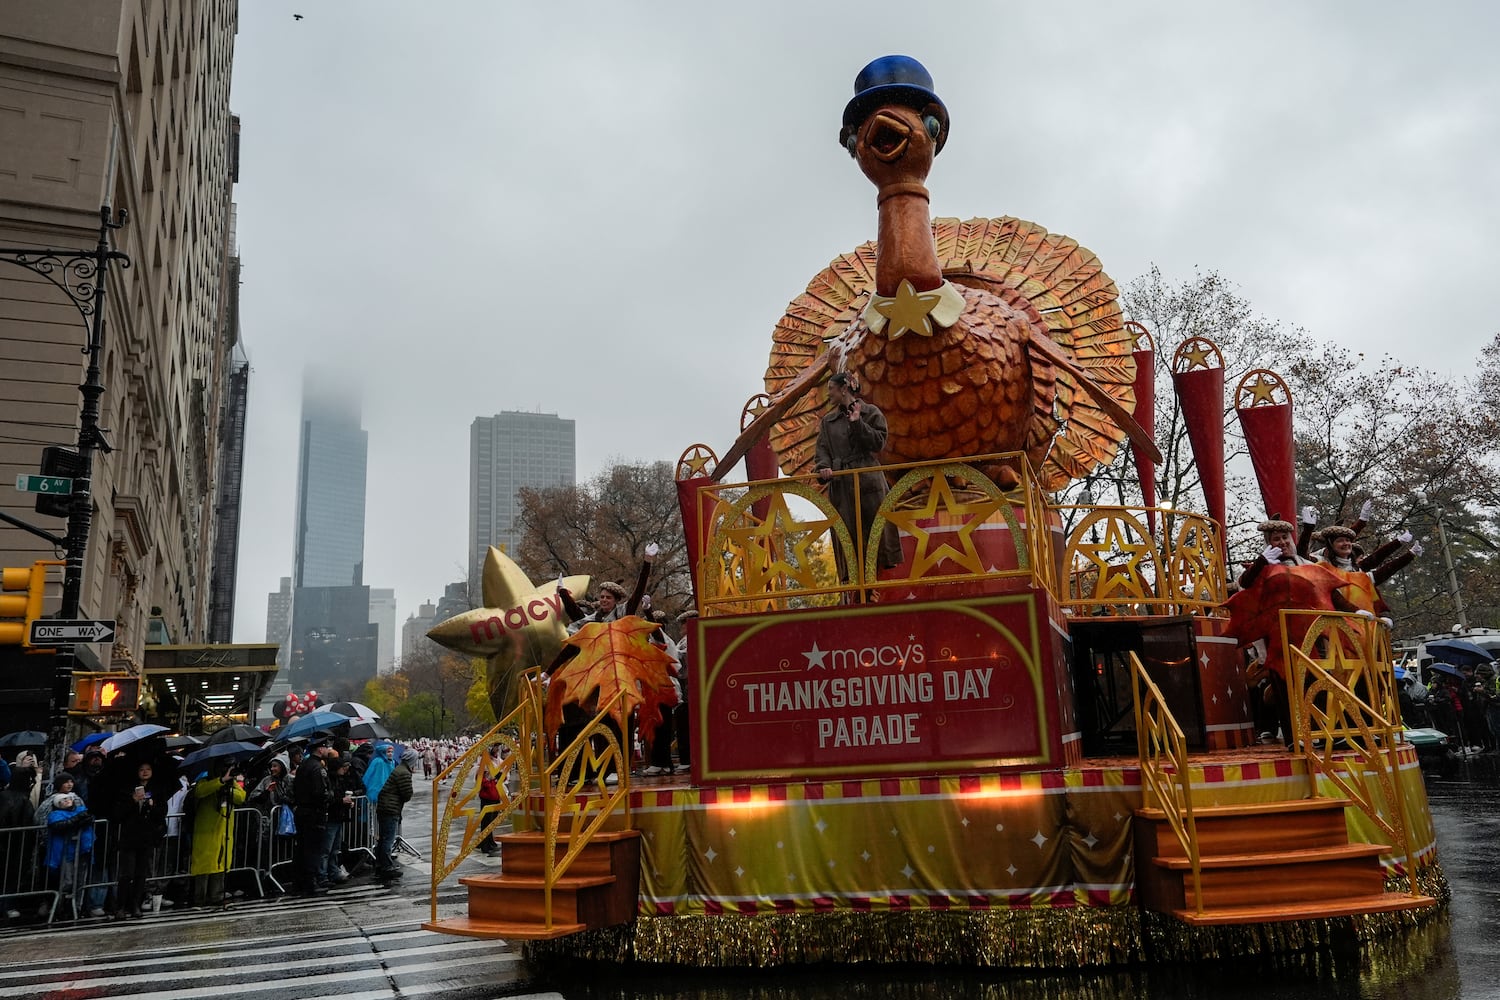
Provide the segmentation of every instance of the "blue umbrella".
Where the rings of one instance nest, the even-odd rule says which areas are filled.
[[[83,752],[89,747],[101,742],[114,735],[112,732],[97,732],[88,735],[79,740],[72,745],[71,749],[76,752]]]
[[[337,727],[347,727],[355,721],[350,717],[333,711],[321,709],[313,712],[284,727],[276,733],[276,739],[284,740],[308,736],[320,730],[331,730]]]
[[[1429,665],[1429,670],[1445,673],[1460,678],[1464,676],[1462,672],[1459,668],[1447,663],[1436,662]]]
[[[229,741],[202,747],[185,756],[178,768],[183,771],[190,771],[196,768],[201,768],[216,760],[238,760],[247,759],[260,751],[261,747],[257,744],[241,741]]]
[[[1481,663],[1489,663],[1495,661],[1495,656],[1485,649],[1470,641],[1455,638],[1429,641],[1424,646],[1426,654],[1451,664],[1464,665],[1477,665]]]

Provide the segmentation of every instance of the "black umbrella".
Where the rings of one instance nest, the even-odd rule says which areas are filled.
[[[232,724],[216,731],[203,740],[203,744],[207,746],[217,745],[226,742],[244,742],[263,743],[271,738],[269,733],[252,726],[241,724]]]
[[[1448,663],[1460,665],[1477,665],[1481,663],[1489,663],[1495,661],[1495,656],[1485,649],[1470,641],[1455,638],[1429,641],[1424,646],[1426,653]]]
[[[365,740],[390,738],[390,734],[380,722],[372,720],[355,720],[348,732],[349,739]]]
[[[188,735],[172,735],[164,738],[164,746],[167,751],[180,751],[186,749],[190,750],[204,745],[204,741],[196,737]]]
[[[46,734],[36,731],[19,731],[0,736],[0,748],[15,748],[38,749],[45,748],[47,741]]]
[[[187,755],[179,766],[179,770],[188,771],[198,768],[205,768],[214,761],[245,760],[259,753],[261,749],[259,745],[243,741],[230,741],[205,746]]]

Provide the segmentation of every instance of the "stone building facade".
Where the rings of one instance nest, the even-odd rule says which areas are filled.
[[[81,613],[118,621],[118,639],[103,666],[141,668],[149,624],[179,642],[207,641],[215,547],[221,519],[222,433],[236,372],[238,266],[232,196],[238,168],[239,126],[228,105],[238,8],[233,0],[7,0],[0,21],[0,247],[93,247],[102,204],[129,214],[113,245],[130,256],[131,267],[112,266],[108,275],[100,426],[111,451],[95,453],[92,529],[83,575]],[[87,328],[67,296],[30,271],[0,261],[0,485],[37,468],[43,446],[76,443]],[[46,541],[0,523],[0,565],[18,565],[55,555]],[[7,488],[0,491],[0,509],[59,535],[66,522],[32,512],[31,498]]]

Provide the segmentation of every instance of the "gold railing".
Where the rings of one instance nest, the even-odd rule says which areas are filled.
[[[617,731],[606,721],[624,693],[607,702],[571,743],[554,756],[550,754],[545,729],[545,690],[539,670],[531,669],[520,683],[520,703],[433,780],[433,800],[443,805],[433,810],[432,840],[431,919],[436,922],[438,889],[482,840],[486,830],[497,830],[510,821],[517,829],[540,830],[544,836],[543,878],[546,927],[552,927],[552,890],[590,839],[614,812],[622,811],[628,824],[629,759],[623,751]],[[500,801],[485,805],[480,801],[480,788],[486,773],[495,778]],[[562,857],[557,856],[558,832],[565,828],[574,832]],[[491,769],[488,748],[497,743],[502,746],[501,760]],[[612,789],[601,778],[612,769],[619,781]],[[456,849],[452,843],[453,827],[461,822],[461,835]],[[451,786],[443,796],[442,784],[451,779]]]
[[[1193,804],[1190,766],[1184,732],[1171,713],[1159,689],[1146,673],[1138,656],[1132,652],[1129,656],[1132,668],[1135,717],[1143,806],[1161,810],[1190,864],[1195,911],[1202,913],[1201,869]],[[1150,863],[1150,859],[1138,859],[1137,864]]]
[[[849,528],[828,498],[824,485],[813,475],[705,487],[708,502],[697,504],[698,537],[704,540],[702,557],[695,568],[703,615],[768,611],[838,603],[846,597],[921,584],[970,582],[1010,577],[1031,578],[1056,593],[1057,579],[1046,498],[1022,453],[997,453],[941,463],[910,463],[835,472],[835,478],[893,474],[898,478],[873,516],[869,533]],[[915,538],[915,549],[898,570],[879,577],[876,566],[880,536],[893,523]],[[976,547],[974,534],[985,526],[1009,528],[1008,568],[998,568]],[[1015,470],[1021,481],[1010,491],[1001,490],[984,470],[1004,464]],[[940,534],[917,527],[916,521],[941,515],[957,519],[956,530]],[[853,526],[863,524],[865,513],[856,481]],[[841,579],[833,563],[843,564],[846,579]]]
[[[1064,604],[1079,614],[1168,615],[1206,612],[1221,605],[1227,597],[1226,560],[1220,530],[1213,518],[1169,508],[1153,509],[1163,529],[1159,544],[1145,524],[1146,509],[1115,506],[1056,507],[1066,519],[1071,511],[1079,518],[1070,531],[1062,563],[1069,573]]]
[[[1419,895],[1407,802],[1400,784],[1400,765],[1396,754],[1403,737],[1391,658],[1388,628],[1379,622],[1359,615],[1282,611],[1281,620],[1290,687],[1293,733],[1307,763],[1311,797],[1330,798],[1322,779],[1357,806],[1405,858],[1412,895]],[[1299,644],[1291,641],[1303,625],[1307,626]],[[1376,789],[1383,795],[1385,807],[1377,800]]]

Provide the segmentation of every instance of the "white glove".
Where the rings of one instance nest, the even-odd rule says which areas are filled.
[[[654,542],[650,542],[645,547],[644,553],[646,562],[652,562],[660,551],[658,544]]]
[[[1396,540],[1403,544],[1412,543],[1413,537],[1409,530],[1404,530],[1396,536]]]
[[[1282,549],[1276,546],[1266,546],[1262,553],[1262,557],[1269,563],[1275,563],[1279,561],[1283,553]]]
[[[1393,619],[1389,617],[1382,617],[1378,619],[1387,629],[1393,628],[1394,624]]]
[[[1369,521],[1373,513],[1373,500],[1366,500],[1361,506],[1359,513],[1359,519],[1363,521]]]
[[[1359,609],[1355,612],[1357,616],[1372,620],[1376,617],[1372,611],[1364,609]]]
[[[651,606],[651,598],[649,594],[642,597],[641,606],[640,604],[642,610],[649,610]]]
[[[1419,541],[1413,541],[1410,546],[1410,550],[1414,556],[1420,556],[1423,552],[1423,547]]]
[[[1318,512],[1316,508],[1311,506],[1303,506],[1301,513],[1301,522],[1306,525],[1313,525],[1317,523],[1318,516]]]

